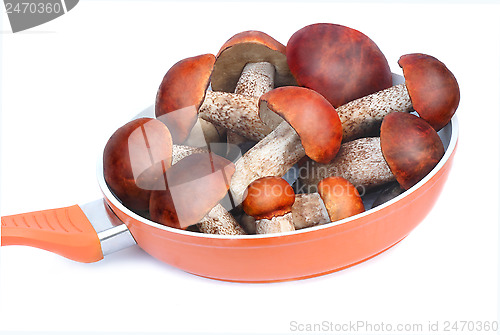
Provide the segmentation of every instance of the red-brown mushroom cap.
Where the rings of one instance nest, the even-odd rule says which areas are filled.
[[[206,91],[210,82],[210,78],[215,60],[215,56],[211,54],[206,54],[184,59],[173,65],[164,76],[157,93],[155,108],[156,117],[168,126],[172,134],[174,143],[178,144],[185,141],[197,120],[197,113],[199,108],[204,100]]]
[[[290,72],[286,59],[285,50],[285,46],[267,34],[259,31],[245,31],[235,35],[225,42],[218,53],[211,80],[211,86],[214,91],[234,92],[236,85],[244,67],[247,63],[258,62],[268,62],[274,65],[276,70],[275,82],[275,86],[294,85],[296,81]]]
[[[133,210],[147,210],[149,206],[149,201],[151,189],[148,185],[152,185],[158,174],[170,167],[172,158],[172,139],[168,128],[158,120],[150,118],[141,118],[129,122],[115,131],[106,144],[103,154],[103,171],[106,182],[115,195],[120,199],[125,206]],[[157,165],[160,170],[150,170],[152,165]],[[137,182],[140,177],[142,182]]]
[[[442,142],[437,133],[426,121],[412,114],[400,112],[387,114],[382,122],[380,138],[381,147],[384,157],[396,179],[404,189],[408,189],[414,185],[427,175],[437,164],[444,155],[444,148]]]
[[[328,177],[318,182],[318,192],[324,203],[330,218],[332,222],[340,220],[363,212],[365,209],[363,202],[355,186],[347,180],[341,177]]]
[[[325,96],[335,108],[353,100],[392,86],[392,75],[387,60],[376,44],[367,36],[356,30],[336,24],[320,23],[304,27],[293,34],[286,47],[286,53],[290,69],[299,85],[313,89]]]
[[[329,163],[336,155],[340,148],[342,137],[342,127],[340,119],[336,111],[330,103],[320,94],[312,90],[302,87],[290,86],[273,89],[261,96],[259,103],[261,118],[270,110],[285,119],[295,130],[299,136],[307,156],[320,163]]]
[[[184,229],[198,222],[226,195],[229,188],[229,183],[235,170],[233,163],[213,153],[196,153],[182,159],[166,171],[164,181],[166,187],[162,190],[155,190],[151,192],[150,207],[149,205],[151,220],[167,226]]]
[[[270,219],[277,216],[282,216],[291,212],[292,205],[295,201],[295,194],[293,189],[283,178],[274,176],[260,178],[252,182],[247,188],[242,205],[245,213],[257,219]]]
[[[452,73],[442,62],[431,56],[423,54],[408,54],[400,57],[398,63],[403,70],[406,86],[414,108],[417,113],[424,119],[437,131],[444,127],[451,119],[455,112],[458,106],[460,98],[460,93],[458,84],[456,79]]]

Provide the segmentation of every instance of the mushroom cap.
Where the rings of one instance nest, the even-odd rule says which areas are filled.
[[[444,155],[444,146],[436,131],[423,119],[411,114],[400,112],[394,112],[385,116],[381,126],[380,142],[384,157],[396,179],[404,189],[408,189],[414,185],[427,175],[436,165]]]
[[[258,219],[270,219],[277,216],[282,216],[291,212],[292,205],[295,201],[295,193],[292,187],[283,178],[275,176],[269,176],[260,178],[252,182],[247,188],[242,205],[246,214]]]
[[[341,177],[334,176],[332,177],[328,177],[322,180],[318,184],[318,192],[324,203],[330,218],[332,222],[336,221],[364,212],[365,208],[362,200],[355,186],[347,180]]]
[[[199,108],[204,100],[206,91],[210,82],[210,78],[215,60],[215,56],[211,54],[204,54],[198,56],[187,58],[180,61],[173,65],[166,73],[161,83],[156,96],[155,113],[157,118],[167,125],[171,131],[173,140],[175,144],[179,144],[185,141],[189,134],[197,119],[197,113]]]
[[[151,220],[167,226],[184,229],[199,222],[227,193],[230,181],[235,169],[234,164],[224,158],[212,153],[195,153],[184,158],[168,169],[164,175],[164,190],[152,190],[149,207]]]
[[[299,136],[307,156],[320,163],[329,163],[336,155],[340,148],[342,137],[342,127],[340,119],[334,107],[320,94],[312,90],[303,87],[291,86],[287,86],[273,89],[260,97],[259,105],[261,118],[266,120],[265,115],[270,114],[269,110],[277,114],[284,119],[292,126]]]
[[[286,53],[290,69],[299,85],[313,89],[322,94],[334,107],[338,107],[348,102],[392,86],[392,75],[387,60],[376,44],[364,34],[351,28],[335,24],[323,23],[318,23],[304,27],[293,34],[286,47]]]
[[[247,63],[268,62],[274,65],[276,70],[275,82],[275,86],[296,85],[295,79],[290,72],[287,62],[285,52],[285,46],[270,36],[260,31],[255,31],[246,31],[236,34],[224,43],[217,55],[211,80],[211,86],[214,91],[234,92],[236,85],[244,67]]]
[[[141,118],[131,121],[116,130],[107,142],[103,154],[103,171],[106,182],[112,191],[128,209],[143,211],[148,209],[151,189],[148,185],[152,185],[160,173],[170,167],[172,159],[172,139],[168,128],[161,122],[152,118]],[[150,168],[157,164],[159,169],[151,170]],[[143,182],[138,182],[140,178]]]
[[[441,62],[437,59],[431,56],[423,54],[408,54],[400,57],[398,63],[403,70],[406,86],[414,108],[417,113],[424,119],[437,131],[444,127],[451,119],[455,112],[458,106],[460,98],[460,93],[458,83],[452,72]]]

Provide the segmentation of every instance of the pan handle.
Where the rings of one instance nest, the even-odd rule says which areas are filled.
[[[83,211],[78,205],[66,207],[1,217],[1,246],[14,245],[22,245],[35,247],[50,251],[73,260],[87,263],[99,261],[103,258],[100,240],[94,228]]]

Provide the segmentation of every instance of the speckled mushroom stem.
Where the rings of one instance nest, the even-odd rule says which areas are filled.
[[[248,96],[259,97],[265,93],[266,93],[274,88],[275,67],[271,63],[265,62],[259,62],[255,63],[247,63],[244,68],[238,81],[236,86],[235,93]]]
[[[217,204],[203,219],[201,219],[197,226],[200,231],[204,233],[210,234],[225,235],[243,235],[246,233],[243,229],[234,218],[221,204]]]
[[[207,91],[203,102],[198,112],[201,118],[223,127],[251,140],[259,141],[272,131],[259,117],[259,97],[252,97],[239,94],[224,92]]]
[[[271,63],[265,62],[252,62],[245,65],[236,85],[235,92],[234,93],[257,98],[274,88],[275,67]],[[232,131],[227,131],[227,143],[236,144],[236,145],[248,141],[247,138]],[[256,111],[252,109],[247,112],[253,112]]]
[[[384,117],[391,112],[409,112],[414,109],[405,84],[399,84],[383,90],[352,101],[336,108],[338,114],[341,120],[343,129],[343,141],[347,142],[357,138],[373,135],[377,133]]]
[[[267,176],[282,176],[296,163],[306,154],[298,135],[294,129],[286,122],[281,122],[270,134],[260,141],[240,158],[235,162],[235,172],[231,180],[230,189],[236,206],[242,202],[244,193],[248,185],[255,180]]]
[[[371,137],[369,138],[362,138],[342,144],[337,155],[331,163],[327,164],[321,164],[310,160],[300,167],[299,175],[300,185],[300,191],[304,193],[312,193],[317,192],[317,185],[322,179],[332,176],[337,176],[345,178],[358,188],[362,195],[365,191],[371,188],[382,185],[395,180],[395,178],[384,158],[380,145],[380,137]]]
[[[288,213],[281,216],[277,216],[270,219],[258,219],[255,221],[256,229],[256,234],[265,234],[287,232],[295,230],[292,213]]]
[[[182,159],[192,154],[197,153],[205,153],[209,150],[205,147],[196,147],[184,145],[178,145],[174,144],[172,148],[172,165],[176,163]]]
[[[331,221],[327,210],[323,201],[318,193],[309,193],[307,194],[297,194],[292,209],[293,222],[296,229],[301,229],[327,223]]]

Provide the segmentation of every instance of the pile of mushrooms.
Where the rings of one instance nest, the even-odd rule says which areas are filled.
[[[437,132],[449,122],[458,107],[460,96],[457,80],[444,64],[432,56],[421,54],[403,55],[399,61],[406,83],[393,86],[389,65],[384,55],[372,40],[357,30],[336,24],[320,23],[304,27],[293,34],[286,46],[261,31],[241,32],[230,38],[216,54],[204,54],[180,60],[167,71],[158,89],[155,106],[156,118],[141,118],[128,122],[112,135],[104,150],[104,177],[110,189],[125,206],[146,218],[166,226],[209,234],[232,235],[282,233],[342,220],[366,211],[363,195],[389,187],[382,194],[396,196],[417,184],[436,166],[444,154],[444,148]],[[292,168],[299,170],[296,180],[283,179]],[[373,206],[387,200],[377,199]]]

